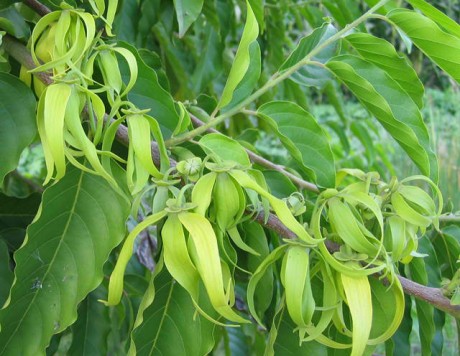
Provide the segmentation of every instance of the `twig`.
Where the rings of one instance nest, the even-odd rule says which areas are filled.
[[[48,7],[41,3],[35,0],[23,0],[23,3],[29,7],[41,16],[45,16],[47,14],[51,12],[51,11]]]
[[[451,304],[449,299],[444,296],[442,292],[442,289],[423,286],[411,280],[401,276],[398,276],[405,293],[411,295],[432,305],[438,309],[450,314],[456,318],[460,320],[460,306]]]
[[[398,276],[403,288],[406,293],[430,304],[439,309],[452,315],[457,318],[460,318],[460,307],[451,305],[450,300],[443,295],[441,289],[428,287],[424,286],[400,276]],[[5,49],[12,57],[29,69],[36,68],[33,62],[30,54],[24,45],[11,37],[5,36],[8,44]],[[262,212],[256,215],[254,219],[264,226],[274,231],[284,238],[296,238],[296,235],[285,226],[281,222],[275,215],[270,214],[265,224],[265,218]],[[117,132],[117,140],[124,144],[128,144],[129,140],[126,127],[120,125]],[[46,84],[53,82],[47,73],[33,73]],[[156,164],[159,163],[159,155],[158,148],[154,142],[151,147],[152,151],[152,156]],[[175,160],[171,160],[171,164],[175,164]]]
[[[320,192],[317,186],[312,183],[308,182],[285,170],[283,166],[275,164],[261,156],[258,155],[250,150],[245,148],[251,162],[256,163],[262,166],[279,172],[285,176],[289,179],[300,188],[302,188],[316,193]],[[197,128],[206,124],[198,118],[192,114],[190,114],[191,120]],[[207,129],[207,132],[217,133],[221,134],[219,131],[211,127]]]
[[[455,222],[459,223],[460,221],[460,215],[457,213],[450,213],[452,214],[442,215],[439,218],[440,223],[441,222],[450,222],[455,223]]]
[[[28,49],[13,37],[9,35],[5,35],[2,40],[4,49],[23,66],[30,70],[36,67],[36,65],[33,60]],[[49,73],[43,72],[37,72],[33,74],[41,81],[45,84],[49,85],[53,83],[53,81]]]

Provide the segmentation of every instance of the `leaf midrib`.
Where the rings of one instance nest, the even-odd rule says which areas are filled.
[[[174,281],[171,281],[171,284],[169,292],[168,297],[164,306],[164,313],[163,313],[159,324],[158,329],[153,342],[150,350],[149,355],[153,355],[153,352],[156,346],[162,327],[165,318],[167,314],[167,311],[169,307],[171,301],[173,289],[174,289]]]
[[[69,212],[69,217],[66,222],[62,235],[64,237],[70,225],[80,193],[83,176],[84,172],[80,170],[80,175],[77,186],[76,193],[72,206]],[[2,349],[2,353],[4,352],[16,334],[18,330],[28,313],[30,309],[34,304],[35,300],[40,293],[40,288],[34,295],[32,299],[16,327]],[[47,278],[51,268],[61,248],[64,238],[62,238],[59,242],[58,246],[53,256],[43,277],[42,285],[44,282]]]

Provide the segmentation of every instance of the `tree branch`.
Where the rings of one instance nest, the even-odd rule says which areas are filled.
[[[400,276],[398,276],[404,290],[404,292],[430,304],[437,308],[460,319],[460,306],[454,306],[450,304],[450,300],[443,295],[441,288],[433,288],[424,286]],[[26,47],[20,42],[9,36],[5,36],[4,39],[6,44],[4,48],[15,59],[29,69],[34,69],[35,65]],[[274,231],[282,237],[290,239],[296,238],[296,235],[280,222],[277,216],[270,214],[266,223],[263,211],[254,216],[254,220],[266,227]],[[129,141],[127,130],[126,126],[120,125],[117,131],[116,137],[118,141],[126,145]],[[48,73],[33,73],[47,85],[53,82]],[[151,147],[152,153],[152,157],[156,164],[159,165],[159,154],[157,145],[153,142]],[[327,246],[333,251],[335,246]],[[175,161],[171,159],[171,164],[175,165]],[[252,212],[247,213],[252,215]]]
[[[29,7],[41,16],[45,16],[47,14],[51,12],[51,10],[46,6],[39,2],[35,0],[23,0],[23,3]]]

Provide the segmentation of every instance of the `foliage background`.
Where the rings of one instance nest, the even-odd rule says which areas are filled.
[[[156,70],[159,84],[173,95],[175,100],[199,106],[210,114],[223,88],[243,29],[245,8],[244,1],[231,2],[218,0],[204,3],[202,13],[191,29],[181,37],[173,1],[138,1],[126,0],[121,2],[114,26],[117,40],[124,41],[140,49],[139,54],[148,65]],[[375,170],[388,179],[391,175],[406,176],[418,172],[416,167],[352,96],[347,90],[341,91],[338,86],[303,86],[291,81],[284,81],[261,97],[253,108],[271,100],[281,98],[293,100],[313,114],[329,134],[338,167],[355,167],[367,171]],[[262,72],[258,85],[264,84],[300,39],[322,23],[326,15],[342,27],[360,15],[371,1],[344,0],[335,2],[321,1],[317,2],[265,1],[265,29],[258,41],[262,49]],[[427,87],[424,114],[436,146],[441,168],[440,185],[446,197],[452,200],[446,211],[456,211],[460,208],[459,177],[459,119],[460,104],[457,84],[424,57],[415,47],[409,55]],[[106,310],[98,303],[107,293],[104,283],[80,304],[78,322],[53,338],[47,354],[78,354],[81,328],[85,323],[85,317],[99,319],[94,336],[98,336],[108,354],[123,354],[129,327],[148,282],[145,267],[133,258],[128,268],[127,285],[130,297],[124,299],[120,306]],[[4,181],[3,191],[7,196],[24,197],[29,213],[11,235],[11,226],[0,231],[1,243],[6,242],[12,251],[16,249],[37,208],[36,193],[42,191],[41,184],[45,174],[40,145],[35,143],[23,153],[17,170],[9,174]],[[273,132],[263,133],[267,127],[256,119],[239,114],[235,120],[221,124],[218,129],[246,144],[274,162],[297,167]],[[411,330],[411,353],[430,354],[428,349],[418,350],[419,344],[432,345],[433,353],[458,354],[457,335],[453,320],[437,314],[436,331],[419,324],[419,317],[414,304],[411,317],[407,317],[402,327]],[[256,354],[264,342],[258,330],[248,328],[236,329],[228,328],[221,331],[214,354]],[[393,30],[373,19],[365,25],[370,33],[386,38],[402,51],[406,50],[405,45]],[[459,2],[440,1],[433,3],[454,19],[459,20]],[[438,286],[442,267],[436,262],[427,261],[427,265],[433,270],[429,284]],[[17,21],[17,38],[26,39],[30,33],[30,24]],[[154,94],[137,99],[137,105],[151,107],[155,100]],[[454,224],[448,231],[453,241],[460,241],[460,230]],[[25,19],[35,21],[37,16],[22,6],[20,13]],[[410,334],[401,331],[394,338],[395,345]],[[18,75],[19,65],[14,61],[9,61],[11,72]],[[296,341],[286,332],[285,343],[294,347]],[[105,275],[109,274],[114,261],[113,255],[105,269]],[[171,283],[170,277],[163,275],[164,285]],[[175,297],[179,300],[187,296],[179,291]],[[159,304],[167,296],[158,295]],[[433,249],[430,243],[421,249]],[[9,218],[8,213],[3,211],[3,219]],[[383,352],[382,346],[374,352]],[[54,3],[45,1],[52,8]],[[420,333],[425,340],[420,341]]]

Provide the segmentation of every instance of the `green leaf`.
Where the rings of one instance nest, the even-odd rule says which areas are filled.
[[[436,22],[452,34],[460,38],[460,25],[453,19],[449,17],[445,14],[432,5],[423,0],[407,0],[407,2],[411,4],[414,8],[421,10],[425,16]]]
[[[271,170],[264,170],[263,173],[267,185],[270,189],[270,193],[276,197],[281,199],[288,197],[293,193],[297,191],[296,187],[291,181],[291,180],[281,173],[277,171]]]
[[[156,293],[154,301],[144,312],[144,321],[133,333],[133,339],[136,345],[137,355],[153,355],[157,354],[181,356],[199,356],[207,354],[211,351],[214,345],[214,340],[213,336],[215,325],[196,312],[189,294],[176,282],[171,277],[164,268],[161,273],[156,277],[154,282]],[[212,314],[212,308],[206,308],[206,312]],[[201,301],[199,305],[205,305]]]
[[[346,85],[367,109],[373,114],[386,130],[399,144],[424,174],[437,181],[438,175],[438,168],[436,156],[431,149],[429,135],[418,108],[407,93],[384,71],[373,64],[355,56],[343,55],[334,58],[327,63],[327,67]]]
[[[258,252],[259,255],[247,254],[247,265],[248,271],[254,273],[258,267],[268,255],[270,251],[269,250],[268,242],[263,228],[257,222],[245,222],[242,226],[243,236],[245,243],[253,249]],[[273,297],[274,283],[273,268],[270,266],[260,280],[254,294],[254,298],[257,315],[262,316],[268,308],[271,302]]]
[[[36,100],[31,90],[16,77],[6,73],[0,73],[0,143],[0,183],[2,183],[5,175],[16,168],[21,153],[33,140],[37,132],[35,118]]]
[[[36,193],[24,198],[10,197],[0,193],[0,230],[6,228],[19,227],[26,228],[32,221],[38,209],[41,202],[41,194]]]
[[[207,154],[214,154],[222,159],[236,162],[243,166],[249,166],[250,162],[247,154],[244,148],[236,141],[224,135],[219,134],[215,133],[211,133],[204,136],[199,142],[201,146]]]
[[[321,27],[316,29],[309,35],[301,39],[298,45],[282,65],[278,71],[282,72],[289,69],[304,59],[311,51],[337,33],[337,30],[330,24],[325,23]],[[331,78],[330,74],[326,69],[315,66],[304,66],[291,75],[290,79],[296,82],[296,83],[309,86],[324,87]],[[330,59],[336,53],[337,47],[337,43],[336,41],[324,49],[318,54],[309,59],[311,60],[323,63]]]
[[[264,14],[265,10],[264,8],[265,4],[265,0],[248,0],[249,4],[250,4],[256,18],[259,25],[260,32],[263,33],[265,29],[265,25]]]
[[[419,240],[419,252],[428,255],[422,260],[424,261],[427,278],[427,283],[423,284],[430,287],[439,288],[442,282],[440,264],[443,260],[439,261],[436,254],[431,240],[427,238],[423,238]],[[444,343],[443,329],[445,322],[445,315],[446,314],[437,309],[433,309],[434,314],[433,316],[435,332],[431,346],[432,353],[435,355],[442,355]]]
[[[374,64],[383,70],[407,92],[420,109],[423,107],[423,103],[424,87],[412,66],[406,58],[399,55],[391,44],[385,40],[365,33],[356,33],[347,36],[345,39],[353,46],[364,59]]]
[[[361,143],[365,149],[364,153],[367,157],[368,163],[370,167],[374,162],[376,155],[374,144],[374,141],[369,133],[369,126],[365,125],[358,121],[353,121],[350,126],[350,128],[353,133],[358,139]]]
[[[247,70],[244,76],[235,89],[233,93],[232,100],[225,107],[222,111],[223,112],[227,111],[238,104],[244,100],[252,93],[258,82],[260,76],[261,70],[261,57],[259,43],[255,41],[250,44],[249,48],[249,52],[250,62]]]
[[[18,1],[16,0],[4,0],[0,6],[0,9],[3,9],[8,7]]]
[[[0,29],[4,29],[8,33],[13,36],[20,39],[27,39],[30,35],[30,29],[24,18],[14,6],[11,6],[7,8],[0,11]]]
[[[10,290],[11,284],[12,286],[14,276],[10,266],[10,258],[8,248],[4,242],[0,240],[0,306],[2,306],[6,300],[8,296]]]
[[[41,202],[41,194],[36,193],[24,198],[9,197],[0,193],[0,240],[3,240],[7,245],[10,251],[14,251],[18,249],[22,243],[26,233],[26,228],[32,221],[37,212],[38,209]]]
[[[411,350],[410,335],[411,335],[413,320],[412,322],[411,312],[412,302],[411,298],[405,298],[405,307],[404,316],[402,321],[398,329],[394,335],[393,335],[391,340],[394,344],[394,349],[398,351],[397,356],[407,356],[411,355]]]
[[[399,9],[390,12],[387,16],[389,20],[402,30],[412,40],[415,45],[443,70],[458,82],[460,82],[460,38],[452,35],[440,29],[436,23],[421,14],[409,10]]]
[[[179,29],[179,37],[183,37],[185,33],[188,29],[195,21],[200,14],[202,9],[204,0],[174,0],[174,4],[176,12]]]
[[[140,56],[135,48],[129,44],[124,42],[119,42],[118,45],[131,51],[136,57],[138,68],[138,75],[136,83],[128,95],[129,100],[133,103],[140,109],[149,109],[148,115],[153,117],[159,124],[164,138],[170,138],[179,123],[179,115],[176,110],[173,99],[170,93],[165,90],[160,86],[156,72],[151,68],[147,66]],[[123,72],[128,73],[127,67]],[[123,68],[122,64],[120,67]]]
[[[435,334],[434,311],[434,307],[428,303],[422,300],[416,299],[416,307],[419,324],[419,331],[421,344],[422,356],[431,355],[431,344],[434,338]],[[422,258],[414,258],[411,262],[409,266],[412,281],[425,285],[428,283],[428,276],[426,270],[425,263]]]
[[[78,319],[72,327],[73,334],[72,339],[72,343],[67,355],[73,355],[77,356],[84,355],[90,355],[107,354],[107,338],[110,331],[110,324],[109,309],[97,300],[103,299],[107,293],[106,289],[102,285],[88,295],[78,307]]]
[[[277,334],[274,349],[275,355],[292,356],[304,355],[327,356],[327,350],[326,346],[322,345],[315,341],[305,342],[299,345],[299,338],[298,334],[294,332],[296,325],[292,321],[286,311],[284,311],[277,330]]]
[[[265,119],[279,137],[283,144],[301,166],[305,173],[309,175],[317,184],[323,187],[335,187],[335,174],[334,159],[327,136],[316,121],[314,117],[294,103],[281,101],[266,103],[260,107],[257,113]]]
[[[205,33],[202,48],[197,64],[190,80],[192,82],[194,93],[201,93],[205,87],[211,83],[213,79],[217,76],[222,69],[222,59],[223,45],[216,30],[212,26],[208,26]]]
[[[126,201],[117,194],[103,178],[69,167],[68,171],[63,179],[46,190],[43,196],[42,208],[36,221],[29,226],[25,245],[15,253],[15,283],[12,288],[10,301],[6,307],[0,311],[0,355],[21,354],[43,355],[52,335],[65,329],[76,320],[78,303],[83,300],[88,293],[99,285],[103,277],[102,268],[110,252],[122,239],[125,233],[125,222],[129,213],[129,207]]]
[[[247,16],[244,29],[239,46],[237,51],[220,100],[217,107],[219,109],[224,107],[231,102],[236,88],[243,79],[250,65],[251,59],[250,47],[253,42],[257,41],[259,30],[258,24],[249,2],[247,2]]]
[[[442,262],[443,267],[442,272],[444,278],[452,279],[454,275],[457,270],[457,262],[456,262],[460,255],[460,227],[455,225],[451,225],[443,229],[442,228],[442,233],[438,235],[433,239],[433,243],[436,253],[437,259]]]

